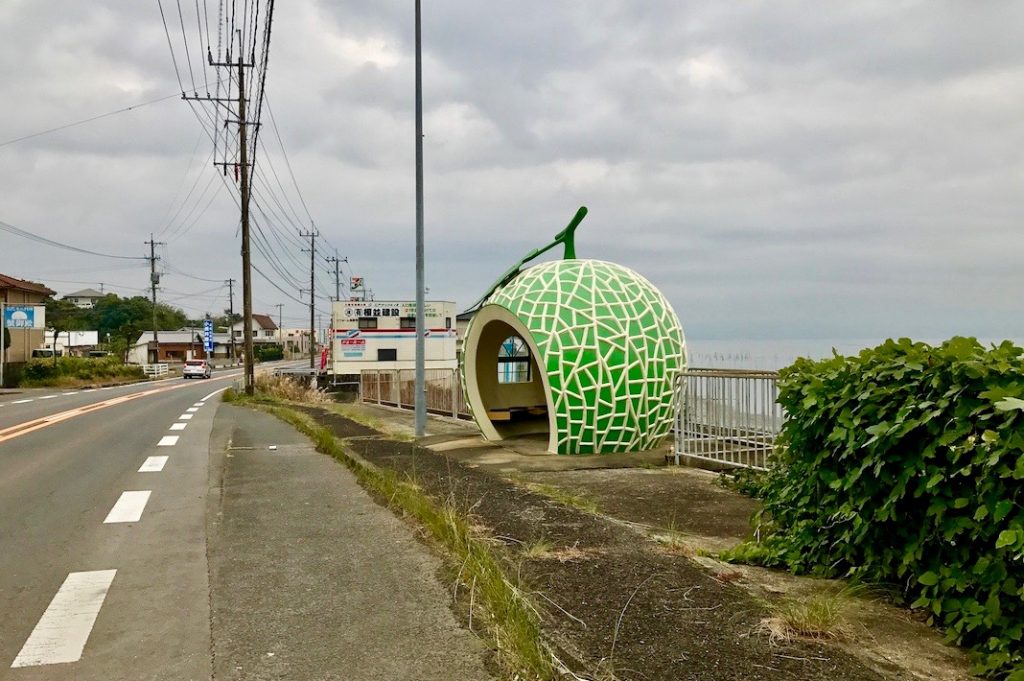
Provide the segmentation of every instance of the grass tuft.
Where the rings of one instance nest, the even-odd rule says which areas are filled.
[[[540,483],[528,482],[525,484],[528,489],[536,493],[549,498],[563,504],[586,512],[595,514],[599,512],[599,508],[597,504],[593,499],[582,494],[576,493],[553,485]]]
[[[525,558],[540,559],[546,558],[552,555],[554,546],[551,542],[542,537],[522,546],[522,554]]]
[[[849,626],[846,616],[853,596],[851,589],[847,588],[833,593],[819,593],[797,598],[787,598],[768,605],[772,616],[764,618],[758,627],[758,631],[767,635],[772,643],[788,643],[796,639],[829,640],[839,640],[847,637],[849,633]]]

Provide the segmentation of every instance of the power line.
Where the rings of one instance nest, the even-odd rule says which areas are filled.
[[[116,259],[133,260],[147,260],[146,256],[130,256],[102,253],[81,248],[49,239],[18,228],[0,220],[0,229],[21,237],[58,248],[89,255]]]
[[[95,121],[118,114],[123,113],[171,99],[180,97],[180,93],[169,95],[101,114],[34,133],[11,139],[0,143],[1,147],[63,130]]]

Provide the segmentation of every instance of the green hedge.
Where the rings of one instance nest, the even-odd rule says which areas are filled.
[[[283,348],[279,345],[261,344],[254,346],[253,353],[255,359],[260,362],[267,361],[274,361],[283,359]]]
[[[22,374],[21,384],[27,386],[59,382],[64,379],[97,380],[119,378],[144,378],[145,374],[139,366],[122,364],[117,358],[93,358],[59,357],[55,363],[53,358],[44,358],[34,359],[27,363]]]
[[[787,566],[796,572],[895,584],[911,607],[926,610],[930,622],[946,629],[949,638],[975,651],[978,673],[1019,681],[1024,679],[1024,381],[1024,350],[1008,342],[987,349],[972,338],[955,338],[935,347],[901,338],[851,357],[836,357],[822,361],[800,360],[780,373],[779,401],[789,415],[778,442],[777,460],[767,475],[761,521],[768,537],[752,553],[763,563]]]

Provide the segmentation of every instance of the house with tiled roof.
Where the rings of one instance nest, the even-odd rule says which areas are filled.
[[[252,320],[253,339],[254,343],[281,343],[278,325],[275,323],[270,315],[253,313]],[[231,331],[237,343],[243,342],[244,338],[244,323],[240,321],[233,325]]]

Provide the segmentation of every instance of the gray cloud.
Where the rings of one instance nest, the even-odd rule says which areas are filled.
[[[856,338],[890,335],[1024,337],[1018,293],[1024,285],[1020,261],[1024,130],[1024,52],[1019,48],[1024,9],[1019,3],[899,2],[818,3],[526,2],[498,6],[443,0],[425,7],[425,120],[428,280],[432,295],[470,304],[507,265],[560,230],[579,204],[592,209],[578,236],[580,254],[633,266],[666,292],[692,338]],[[414,223],[411,8],[407,2],[343,3],[307,0],[278,6],[267,87],[283,141],[317,227],[381,297],[411,297]],[[170,233],[164,257],[176,268],[208,279],[238,278],[237,210],[218,180],[196,210],[192,207],[214,171],[204,164],[211,147],[185,103],[172,100],[0,149],[1,219],[54,238],[108,252],[140,254],[150,232],[161,233],[194,181],[201,178]],[[0,141],[178,90],[157,7],[144,3],[19,2],[0,6],[0,99],[8,104],[0,121]],[[27,277],[104,282],[141,290],[146,284],[145,269],[75,256],[0,234],[0,271]],[[308,226],[272,131],[264,126],[259,201],[281,233]],[[266,236],[291,280],[306,285],[305,257],[289,236]],[[285,301],[285,315],[299,323],[306,311],[257,277],[256,300],[263,309]],[[216,286],[169,272],[164,280],[170,297]],[[226,302],[212,294],[180,300],[195,313],[222,309]],[[270,168],[286,187],[293,212]]]

